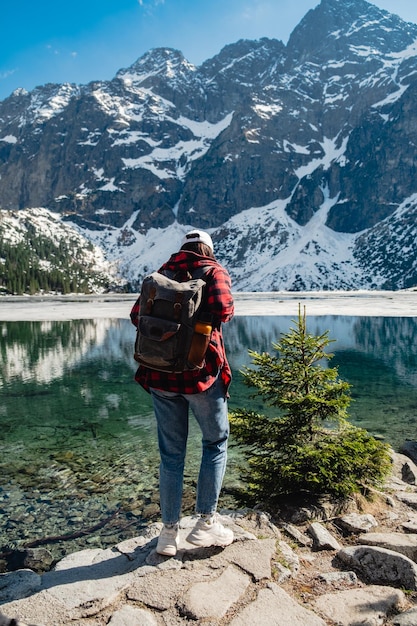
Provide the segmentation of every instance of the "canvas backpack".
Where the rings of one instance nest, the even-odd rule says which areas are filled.
[[[143,280],[139,301],[140,307],[134,357],[137,362],[155,370],[177,373],[200,368],[203,364],[205,351],[209,342],[211,327],[202,312],[203,296],[206,284],[204,277],[210,267],[200,267],[193,271],[192,275],[188,273],[188,279],[184,281],[176,281],[177,273],[165,270],[163,274],[159,272],[153,272]],[[206,334],[195,337],[196,323],[204,320],[207,329]],[[202,352],[201,358],[189,358],[195,352],[196,340],[198,341]],[[204,335],[204,347],[201,343]]]

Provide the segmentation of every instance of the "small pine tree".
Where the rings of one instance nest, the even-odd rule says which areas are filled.
[[[246,367],[242,372],[245,384],[256,390],[251,397],[261,398],[269,415],[262,414],[246,409],[237,409],[231,413],[232,432],[235,439],[244,446],[244,455],[248,462],[242,474],[247,486],[245,493],[250,502],[274,505],[282,495],[306,491],[315,494],[328,494],[345,497],[380,483],[391,469],[389,446],[375,439],[364,430],[355,427],[348,422],[347,411],[350,401],[350,385],[339,378],[337,368],[326,368],[322,363],[334,355],[324,352],[331,341],[327,332],[319,336],[307,334],[305,309],[303,316],[299,308],[298,320],[280,342],[272,345],[277,355],[249,351],[256,369]]]

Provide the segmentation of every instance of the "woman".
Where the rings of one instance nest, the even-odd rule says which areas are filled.
[[[135,376],[136,381],[151,394],[157,423],[160,458],[160,502],[163,527],[158,540],[157,553],[174,557],[178,547],[178,535],[182,496],[184,467],[188,434],[189,408],[193,412],[202,432],[202,454],[197,486],[196,509],[197,523],[187,537],[187,541],[197,546],[207,547],[212,545],[225,546],[233,542],[233,533],[219,522],[216,515],[217,505],[226,466],[229,431],[227,400],[231,374],[224,347],[221,325],[233,317],[234,307],[229,274],[215,259],[212,239],[208,233],[200,230],[191,230],[183,239],[180,251],[174,254],[158,271],[162,273],[166,270],[175,273],[177,280],[185,280],[199,268],[209,268],[204,275],[205,285],[202,309],[211,316],[212,332],[202,368],[178,373],[162,372],[140,365]],[[138,298],[131,312],[131,320],[137,326],[140,313]]]

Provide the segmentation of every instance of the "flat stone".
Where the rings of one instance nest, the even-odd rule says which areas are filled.
[[[183,615],[195,620],[212,619],[219,619],[223,618],[232,605],[242,597],[250,583],[250,578],[237,568],[231,565],[217,578],[212,581],[196,583],[189,590],[185,595],[182,601],[180,609]]]
[[[283,528],[287,534],[294,539],[298,543],[303,546],[311,547],[313,543],[312,539],[305,534],[300,531],[297,527],[293,525],[288,523],[284,523]]]
[[[259,591],[257,599],[247,606],[230,622],[230,626],[253,626],[258,624],[264,626],[276,626],[280,625],[303,626],[326,626],[326,623],[318,616],[311,611],[303,607],[299,604],[281,588],[274,583],[270,583],[267,587]]]
[[[406,522],[402,523],[402,525],[401,525],[404,530],[409,533],[417,533],[417,520],[409,520]]]
[[[401,479],[396,476],[391,475],[385,479],[385,488],[394,491],[397,496],[399,492],[409,492],[410,488],[410,484],[405,482]]]
[[[396,497],[402,502],[408,506],[409,506],[415,509],[417,508],[417,493],[413,492],[407,493],[409,492],[396,492]]]
[[[133,561],[114,549],[92,549],[82,551],[69,555],[57,564],[54,570],[43,575],[42,588],[47,589],[49,594],[63,603],[67,608],[72,610],[79,608],[83,615],[92,614],[110,605],[135,577],[134,571],[142,562],[142,558]]]
[[[109,622],[108,621],[109,626],[158,626],[158,621],[152,613],[143,609],[130,606],[124,606],[113,614]]]
[[[406,599],[404,593],[400,590],[388,587],[373,585],[364,588],[340,591],[332,593],[325,594],[317,599],[314,604],[318,611],[328,619],[340,626],[350,626],[354,624],[372,625],[376,626],[385,623],[386,619],[389,614],[406,606]]]
[[[275,554],[276,546],[276,539],[263,539],[261,540],[240,542],[236,542],[227,547],[224,551],[213,559],[213,564],[215,565],[227,562],[238,566],[253,577],[257,581],[270,578],[272,574],[271,569],[271,560]]]
[[[185,553],[179,551],[175,557],[171,557],[167,558],[166,556],[159,555],[154,549],[146,560],[146,564],[156,566],[158,570],[163,571],[167,571],[178,570],[182,569],[183,565],[182,559]]]
[[[23,622],[33,626],[58,626],[73,623],[71,612],[60,602],[52,597],[46,591],[42,591],[23,599],[7,603],[1,605],[1,611],[9,617],[14,617],[18,616]]]
[[[365,514],[363,515],[352,513],[337,518],[336,523],[340,526],[345,530],[352,533],[367,532],[374,528],[378,526],[376,519],[370,514]]]
[[[253,577],[257,581],[272,577],[271,560],[275,554],[276,546],[276,540],[271,538],[258,540],[253,536],[235,541],[224,549],[210,557],[210,561],[215,568],[224,568],[231,564],[235,564]],[[192,551],[194,555],[201,555],[201,559],[205,558],[208,548],[200,548]]]
[[[318,550],[339,550],[342,548],[338,542],[324,526],[318,522],[314,522],[307,528],[308,532],[313,538],[313,549]]]
[[[183,570],[165,571],[162,575],[158,572],[142,577],[129,586],[126,593],[128,600],[139,602],[158,611],[163,611],[173,607],[180,597],[183,592],[187,590],[196,574],[192,572]]]

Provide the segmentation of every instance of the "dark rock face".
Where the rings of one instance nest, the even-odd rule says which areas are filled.
[[[133,230],[146,235],[150,228],[165,228],[176,221],[204,228],[221,228],[229,220],[247,209],[266,206],[275,201],[286,201],[285,212],[298,226],[307,226],[326,201],[330,203],[325,222],[330,230],[346,234],[372,230],[357,243],[356,260],[363,263],[362,247],[380,224],[375,264],[379,271],[390,241],[405,224],[384,224],[417,189],[415,149],[417,141],[417,110],[415,106],[417,85],[417,25],[409,24],[363,0],[324,0],[313,10],[309,11],[293,32],[286,46],[274,39],[242,40],[225,47],[220,53],[197,68],[188,63],[180,52],[170,49],[153,49],[108,82],[94,82],[87,85],[45,85],[29,93],[19,90],[0,103],[0,209],[45,207],[86,228],[122,228],[130,218]],[[386,282],[397,287],[413,284],[415,272],[407,265],[407,278],[400,284],[396,272]],[[295,289],[304,283],[301,275],[294,282]],[[240,241],[242,248],[251,241]],[[250,236],[262,237],[261,231]]]

